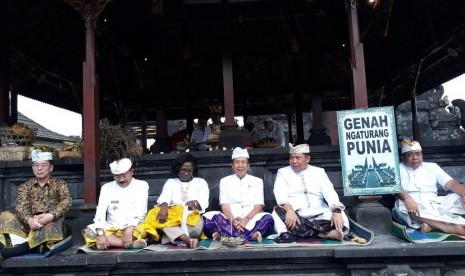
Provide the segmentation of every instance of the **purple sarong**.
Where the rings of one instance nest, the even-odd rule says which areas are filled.
[[[231,225],[230,221],[224,217],[221,213],[217,213],[219,214],[214,215],[211,220],[204,217],[205,221],[204,232],[208,237],[212,237],[214,232],[218,232],[221,237],[241,237],[245,240],[251,241],[254,233],[259,231],[262,235],[272,228],[274,222],[272,216],[269,214],[264,215],[262,218],[257,221],[254,227],[250,230],[245,229],[242,233]]]

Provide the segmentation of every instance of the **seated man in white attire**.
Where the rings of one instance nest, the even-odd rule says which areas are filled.
[[[401,224],[417,229],[421,228],[422,232],[429,232],[433,230],[438,230],[445,233],[465,235],[465,219],[457,214],[465,214],[465,187],[451,177],[435,163],[427,162],[423,162],[423,157],[421,145],[415,141],[404,140],[402,144],[402,162],[399,166],[403,191],[397,195],[398,198],[392,211],[393,219]],[[448,196],[438,196],[438,185],[447,190],[453,191]]]
[[[275,124],[273,118],[270,116],[266,116],[263,120],[263,122],[264,128],[259,130],[255,137],[258,144],[259,142],[268,139],[274,139],[281,147],[285,147],[285,138],[283,129],[279,124]]]
[[[193,130],[190,141],[193,143],[199,143],[198,148],[200,150],[208,150],[212,147],[211,146],[205,143],[208,139],[208,138],[211,133],[211,127],[207,124],[207,120],[204,118],[198,118],[197,128]]]
[[[111,182],[104,184],[101,188],[99,200],[93,224],[86,227],[82,232],[87,246],[99,250],[106,250],[110,248],[142,248],[147,245],[144,239],[144,221],[147,210],[148,190],[149,187],[147,182],[133,178],[134,171],[131,160],[127,158],[123,158],[111,163],[110,168],[115,180]]]
[[[349,224],[348,219],[344,211],[345,207],[340,201],[338,195],[335,190],[324,169],[309,165],[310,159],[310,150],[309,145],[303,144],[295,146],[289,144],[290,147],[289,166],[278,170],[276,179],[274,185],[274,192],[277,204],[272,214],[275,222],[275,230],[280,236],[275,239],[275,242],[282,243],[292,242],[299,238],[318,238],[342,240],[344,235],[348,233],[349,229]]]

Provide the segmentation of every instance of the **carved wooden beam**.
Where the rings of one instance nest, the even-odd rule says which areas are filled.
[[[89,28],[92,26],[95,30],[98,17],[105,8],[107,4],[114,0],[62,0],[67,4],[73,7],[76,11],[80,13],[85,23],[85,28]]]
[[[159,16],[163,15],[163,0],[152,0],[152,13],[155,15]]]

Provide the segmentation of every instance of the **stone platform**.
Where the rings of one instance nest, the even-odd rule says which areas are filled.
[[[340,246],[293,248],[237,249],[199,250],[186,250],[170,252],[152,252],[93,254],[74,253],[79,245],[74,246],[49,258],[41,259],[33,259],[15,258],[6,260],[1,263],[0,275],[140,275],[170,275],[174,274],[223,275],[353,275],[365,276],[386,275],[465,275],[465,243],[459,242],[419,244],[409,243],[390,235],[375,236],[374,242],[368,246]]]

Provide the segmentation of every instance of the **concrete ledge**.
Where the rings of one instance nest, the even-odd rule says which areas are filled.
[[[404,271],[408,270],[425,273],[424,275],[443,275],[448,271],[458,271],[465,269],[465,243],[459,242],[450,242],[422,244],[412,244],[389,235],[376,236],[373,244],[366,246],[338,246],[295,248],[235,249],[162,252],[144,252],[120,254],[115,253],[101,254],[74,254],[77,246],[45,259],[28,259],[14,258],[3,261],[1,271],[3,275],[21,274],[26,275],[100,275],[121,274],[125,275],[136,274],[196,274],[211,275],[228,272],[228,274],[299,274],[304,273],[310,275],[371,275],[366,273],[373,273],[391,269]]]

